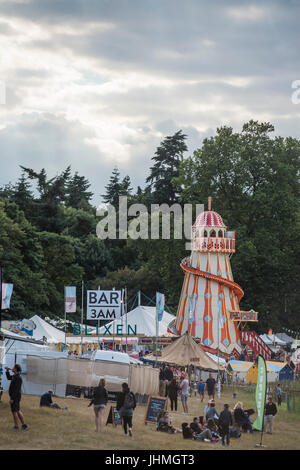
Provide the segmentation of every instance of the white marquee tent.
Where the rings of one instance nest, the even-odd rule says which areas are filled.
[[[156,307],[146,306],[139,306],[134,309],[121,317],[121,318],[107,324],[106,326],[99,329],[99,334],[103,335],[104,334],[108,335],[107,328],[111,334],[112,332],[116,334],[118,325],[120,332],[122,330],[123,334],[126,334],[126,326],[130,325],[129,333],[134,334],[131,330],[136,331],[136,334],[144,334],[145,336],[152,337],[156,336]],[[159,323],[159,336],[165,336],[167,333],[167,329],[169,324],[175,317],[164,310],[162,319]]]
[[[36,344],[16,337],[17,335],[9,336],[11,337],[5,339],[3,367],[7,367],[12,368],[15,363],[20,364],[22,369],[22,378],[23,382],[22,387],[22,393],[36,395],[40,395],[50,389],[54,390],[57,396],[65,396],[66,384],[55,385],[51,384],[41,385],[27,381],[27,356],[37,356],[45,358],[57,359],[58,358],[67,357],[67,352],[52,351],[51,346]],[[11,382],[7,380],[5,373],[3,375],[2,382],[3,390],[7,391]]]
[[[19,321],[6,321],[2,322],[2,331],[6,334],[17,339],[27,339],[41,341],[45,341],[50,344],[65,343],[65,336],[64,332],[53,326],[41,318],[37,315],[34,315],[32,318]]]
[[[260,337],[267,345],[271,346],[275,344],[276,345],[282,346],[286,344],[285,341],[283,341],[280,339],[275,335],[271,335],[263,334],[264,335],[260,335]]]
[[[47,340],[47,343],[64,343],[65,341],[65,336],[64,332],[56,328],[44,320],[39,317],[40,316],[35,315],[30,319],[35,323],[36,327],[33,331],[33,337],[36,339],[42,339],[44,336]]]

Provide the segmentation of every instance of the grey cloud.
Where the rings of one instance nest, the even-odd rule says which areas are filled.
[[[121,117],[127,128],[136,131],[120,137],[119,143],[129,149],[130,160],[120,164],[84,140],[94,137],[93,130],[55,115],[30,115],[22,108],[17,118],[8,115],[27,94],[33,93],[34,86],[40,87],[46,79],[51,83],[51,62],[45,70],[16,69],[10,72],[7,89],[8,97],[7,112],[9,120],[16,118],[15,124],[0,130],[1,157],[6,163],[0,177],[0,184],[15,178],[19,164],[40,168],[44,167],[54,174],[69,165],[90,179],[96,194],[101,194],[115,164],[119,166],[122,174],[129,174],[134,184],[144,185],[151,158],[163,137],[182,129],[188,136],[189,154],[200,145],[204,137],[214,134],[216,127],[225,123],[233,126],[239,132],[244,120],[268,115],[276,127],[276,133],[299,136],[298,123],[300,107],[291,103],[291,82],[300,78],[298,65],[299,21],[300,6],[298,2],[274,0],[250,3],[255,6],[271,10],[262,21],[239,21],[227,14],[227,9],[248,4],[237,0],[226,2],[219,0],[208,1],[156,0],[33,0],[29,2],[0,1],[0,7],[3,17],[0,24],[0,35],[6,33],[12,37],[12,28],[5,23],[5,18],[33,21],[42,26],[50,35],[50,39],[36,39],[23,45],[24,56],[34,49],[40,51],[41,61],[45,50],[64,58],[65,50],[72,53],[65,58],[76,71],[82,67],[77,60],[84,57],[94,63],[92,74],[86,60],[86,70],[81,70],[82,81],[97,84],[110,79],[106,74],[138,72],[155,78],[155,85],[111,92],[104,95],[89,90],[81,103],[82,96],[72,97],[75,106],[90,106],[98,116]],[[53,26],[64,25],[78,31],[78,35],[54,31]],[[92,26],[96,22],[111,23],[115,27],[101,30]],[[252,79],[243,86],[228,81],[239,77]],[[173,83],[169,89],[158,81],[167,78]]]

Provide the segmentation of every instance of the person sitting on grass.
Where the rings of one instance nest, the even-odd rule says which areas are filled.
[[[212,418],[209,418],[207,421],[206,428],[210,430],[214,439],[216,439],[220,440],[221,438],[219,429],[216,423],[216,420]]]
[[[194,431],[193,432],[197,434],[203,431],[202,430],[202,429],[200,421],[198,417],[196,417],[192,420],[194,421],[190,424],[190,428]]]
[[[61,406],[56,403],[55,404],[52,400],[53,392],[54,391],[50,390],[49,391],[43,394],[40,399],[40,407],[49,407],[58,409],[62,409],[66,410],[67,408],[68,407],[62,408],[61,407]]]
[[[172,420],[169,415],[168,411],[164,411],[158,418],[158,425],[157,430],[159,431],[166,432],[170,434],[181,432],[183,431],[179,429],[172,426]]]
[[[184,439],[194,439],[194,433],[190,426],[189,426],[187,422],[183,422],[185,423],[182,423],[182,434]]]
[[[248,432],[253,433],[252,425],[249,418],[248,414],[243,410],[243,404],[239,401],[234,407],[233,413],[234,419],[235,424],[240,427],[241,427],[244,432]]]
[[[193,433],[194,439],[197,440],[208,442],[208,441],[211,442],[213,438],[212,431],[200,423],[199,417],[195,417],[190,425],[190,427]]]

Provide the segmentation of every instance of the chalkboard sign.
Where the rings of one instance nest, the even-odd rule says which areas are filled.
[[[150,422],[154,423],[156,422],[157,414],[161,411],[166,409],[167,405],[167,397],[153,396],[149,396],[146,411],[145,419],[145,423]]]
[[[107,420],[106,425],[108,424],[112,424],[116,426],[116,425],[120,424],[120,425],[122,424],[122,420],[118,411],[116,408],[116,407],[111,406],[110,409],[110,411]]]

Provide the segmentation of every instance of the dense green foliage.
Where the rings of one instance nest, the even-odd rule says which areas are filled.
[[[134,194],[128,174],[122,178],[118,169],[114,168],[108,184],[103,188],[102,201],[119,209],[119,196],[127,196],[129,204],[144,204],[150,212],[151,204],[206,204],[208,195],[212,197],[213,210],[221,214],[228,229],[236,231],[236,253],[231,260],[235,280],[243,287],[245,294],[240,306],[244,309],[254,308],[259,314],[258,332],[271,327],[278,330],[283,326],[299,330],[297,301],[300,289],[300,254],[299,167],[300,141],[293,138],[274,137],[272,124],[249,121],[239,134],[226,126],[218,129],[213,137],[206,139],[193,155],[187,156],[186,136],[180,131],[164,139],[152,157],[153,163],[145,179],[145,188],[138,187]],[[183,279],[179,264],[180,260],[187,255],[184,239],[158,240],[144,239],[99,239],[96,235],[96,227],[100,220],[91,202],[93,197],[88,180],[68,168],[56,177],[48,179],[46,170],[37,171],[23,167],[18,182],[0,189],[0,261],[3,271],[3,281],[13,283],[14,287],[10,310],[3,312],[3,317],[15,319],[30,317],[34,314],[63,317],[63,294],[65,285],[76,285],[78,289],[78,312],[72,316],[73,321],[80,318],[81,281],[84,280],[85,288],[128,288],[128,299],[140,289],[152,299],[157,289],[165,293],[168,306],[175,314]],[[137,223],[138,218],[128,217],[131,223]],[[118,233],[119,225],[117,216],[116,228]]]

